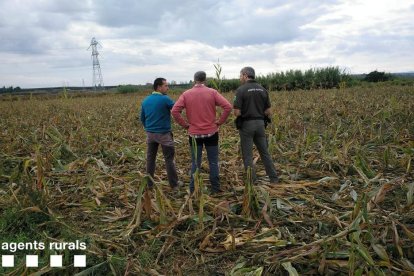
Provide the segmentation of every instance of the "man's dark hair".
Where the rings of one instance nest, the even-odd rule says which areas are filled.
[[[164,81],[166,81],[166,79],[164,78],[157,78],[155,80],[154,79],[153,88],[155,92],[158,88],[158,86],[162,86]]]
[[[204,82],[206,79],[206,73],[203,71],[199,71],[195,73],[194,76],[194,81]]]
[[[251,67],[245,67],[241,69],[241,74],[246,74],[248,78],[253,79],[255,79],[255,70]]]

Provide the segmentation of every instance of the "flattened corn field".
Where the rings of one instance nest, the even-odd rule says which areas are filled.
[[[111,94],[80,97],[64,94],[56,96],[11,98],[6,96],[0,99],[0,180],[1,242],[66,241],[82,241],[87,243],[87,250],[63,250],[64,268],[49,268],[47,251],[18,251],[15,255],[40,254],[39,268],[26,268],[24,259],[17,256],[15,268],[2,268],[1,274],[22,275],[40,271],[52,275],[203,275],[302,275],[310,274],[338,275],[414,275],[414,91],[413,87],[374,86],[347,89],[286,92],[271,92],[274,113],[271,126],[267,129],[269,147],[281,177],[281,185],[267,186],[264,170],[259,157],[256,164],[260,182],[254,186],[244,179],[238,134],[233,123],[233,114],[220,130],[220,174],[223,193],[213,197],[209,194],[208,167],[205,158],[198,178],[199,192],[190,198],[188,194],[190,159],[187,134],[177,125],[173,125],[176,144],[176,162],[180,178],[186,185],[177,192],[169,190],[162,154],[158,154],[155,189],[146,190],[145,163],[145,133],[137,118],[139,106],[145,94]],[[73,254],[87,254],[87,268],[75,268],[69,264]],[[229,93],[225,95],[231,102],[235,94]],[[177,100],[179,92],[170,96]]]

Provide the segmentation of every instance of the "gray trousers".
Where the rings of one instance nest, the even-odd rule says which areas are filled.
[[[265,168],[267,174],[270,180],[270,182],[274,182],[278,180],[276,169],[273,163],[271,155],[269,154],[267,141],[265,133],[264,122],[263,120],[247,120],[249,121],[244,121],[242,127],[239,131],[241,142],[242,157],[243,159],[245,169],[247,170],[248,166],[252,168],[253,181],[257,180],[255,170],[253,166],[253,142],[259,152],[260,156]]]
[[[147,161],[146,172],[153,177],[155,172],[156,162],[156,158],[159,145],[161,145],[162,150],[165,162],[165,167],[167,174],[168,180],[171,187],[177,186],[178,178],[175,164],[174,160],[175,150],[173,138],[171,132],[162,134],[160,133],[153,133],[147,132]],[[152,186],[153,182],[148,185]]]

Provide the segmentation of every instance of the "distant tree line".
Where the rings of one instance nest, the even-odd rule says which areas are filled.
[[[308,69],[303,72],[300,70],[289,70],[285,72],[275,73],[271,73],[266,76],[258,78],[258,81],[264,85],[268,90],[273,91],[288,90],[286,91],[302,89],[300,90],[324,89],[339,88],[342,82],[346,82],[350,80],[350,76],[343,71],[342,71],[337,67],[327,67],[325,68]]]
[[[390,73],[380,72],[379,72],[376,70],[371,72],[364,77],[364,80],[370,82],[381,82],[393,80],[394,78]]]
[[[412,75],[403,76],[382,72],[376,70],[364,75],[351,75],[342,70],[337,67],[328,67],[324,68],[316,68],[303,71],[299,70],[290,70],[283,72],[270,73],[265,76],[257,76],[256,80],[265,87],[268,91],[283,91],[300,90],[327,89],[353,86],[362,84],[364,82],[386,82],[397,85],[414,85],[414,79]],[[207,86],[215,88],[218,87],[221,92],[228,92],[236,90],[240,85],[239,79],[221,79],[207,78]],[[118,93],[124,93],[147,92],[152,90],[152,82],[144,85],[135,85],[129,84],[109,87],[115,88]],[[192,79],[188,82],[183,82],[177,83],[171,80],[170,87],[172,92],[190,88],[193,84]],[[0,90],[0,93],[10,93],[23,91],[20,87],[7,87],[3,86]],[[84,88],[79,88],[79,90],[84,90]]]
[[[362,84],[364,82],[380,82],[391,81],[398,85],[407,85],[396,81],[401,79],[389,73],[374,71],[360,77],[355,76],[348,74],[343,70],[338,67],[327,67],[325,68],[316,68],[303,71],[299,70],[290,70],[283,72],[271,73],[264,76],[257,76],[256,80],[265,87],[268,91],[284,91],[301,90],[324,89],[328,89],[353,86]],[[240,79],[224,79],[218,80],[214,78],[208,78],[206,83],[208,87],[217,88],[222,92],[228,92],[236,90],[240,85]],[[153,84],[145,85],[120,85],[117,89],[119,93],[128,93],[151,90]],[[177,83],[171,80],[170,89],[187,89],[192,87],[192,82],[176,84]]]
[[[1,89],[0,87],[0,93],[5,93],[20,92],[21,90],[21,88],[17,86],[18,87],[15,87],[11,86],[6,88],[4,85]]]
[[[125,94],[129,93],[142,92],[146,92],[153,91],[153,85],[152,83],[148,83],[144,85],[132,85],[134,84],[121,85],[117,86],[116,89],[117,93]],[[171,81],[170,86],[169,84],[170,90],[170,91],[174,92],[175,91],[181,91],[184,89],[188,89],[192,87],[192,80],[188,83],[181,83],[177,84],[175,81]]]
[[[287,90],[287,91],[300,89],[304,90],[319,89],[340,88],[341,83],[350,82],[351,76],[342,71],[337,67],[329,67],[325,68],[308,69],[304,71],[298,70],[289,70],[285,72],[271,73],[264,76],[257,76],[256,80],[270,91],[276,91]],[[240,84],[239,79],[223,79],[220,84],[220,88],[221,92],[228,92],[236,89]],[[213,80],[208,80],[207,85],[211,87],[213,86]]]
[[[363,84],[365,82],[392,82],[392,84],[401,85],[414,85],[414,80],[407,77],[406,78],[395,75],[389,73],[374,71],[360,77],[351,75],[342,70],[337,67],[327,67],[325,68],[321,68],[309,69],[304,71],[298,70],[290,70],[283,72],[271,73],[264,76],[257,76],[256,80],[265,87],[268,91],[282,91],[301,90],[326,89],[355,86]],[[236,90],[240,85],[239,79],[222,79],[219,83],[219,90],[222,92],[228,92]],[[217,84],[217,80],[212,79],[208,79],[206,84],[210,87],[215,87],[214,83]]]

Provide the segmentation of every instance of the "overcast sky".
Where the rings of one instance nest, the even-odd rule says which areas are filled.
[[[262,0],[258,1],[240,0],[163,0],[0,0],[0,86],[19,86],[23,88],[39,87],[72,86],[92,86],[92,66],[91,49],[87,50],[93,36],[102,46],[98,47],[100,64],[105,85],[132,84],[143,84],[161,76],[178,82],[191,80],[195,71],[204,70],[212,77],[215,65],[219,59],[225,78],[237,78],[242,66],[253,66],[258,75],[295,69],[304,70],[317,67],[338,66],[350,73],[368,73],[374,70],[393,72],[414,71],[414,0],[347,0],[343,1],[327,0],[312,1],[304,0]]]

